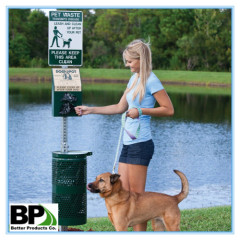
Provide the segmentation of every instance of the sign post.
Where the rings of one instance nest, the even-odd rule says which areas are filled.
[[[62,68],[52,68],[52,112],[54,117],[62,117],[62,140],[61,151],[56,151],[52,153],[52,203],[58,203],[59,213],[59,223],[60,231],[68,231],[68,226],[85,224],[87,220],[87,214],[86,207],[87,203],[86,184],[86,175],[87,163],[86,158],[93,153],[86,151],[68,151],[67,137],[68,117],[77,117],[74,107],[82,104],[82,94],[80,72],[78,68],[67,68],[70,66],[82,66],[83,52],[82,54],[83,42],[83,14],[79,11],[49,11],[49,28],[48,51],[48,62],[50,66],[58,66]]]
[[[83,16],[82,12],[78,11],[49,11],[49,29],[48,48],[48,62],[50,66],[82,66],[82,58],[83,58],[82,54],[83,38]]]

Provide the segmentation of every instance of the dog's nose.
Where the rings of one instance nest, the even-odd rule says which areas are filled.
[[[91,190],[92,186],[92,183],[90,183],[87,185],[87,189],[90,190]]]

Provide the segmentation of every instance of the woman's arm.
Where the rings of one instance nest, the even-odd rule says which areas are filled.
[[[163,89],[153,94],[154,97],[159,104],[159,107],[155,108],[141,108],[143,116],[144,115],[148,115],[156,117],[162,117],[173,116],[174,112],[174,109],[171,101],[166,91]],[[133,109],[129,109],[128,112],[127,116],[133,118],[137,118],[139,115],[138,110],[135,108],[131,108]]]
[[[97,107],[79,106],[75,107],[75,111],[78,116],[80,116],[90,114],[103,114],[107,115],[120,114],[124,112],[128,109],[128,104],[126,98],[126,91],[125,91],[118,104],[111,105],[102,107]]]
[[[166,91],[164,89],[162,90],[157,92],[153,94],[154,98],[155,98],[159,105],[159,107],[155,108],[142,108],[142,111],[144,115],[148,115],[156,117],[164,117],[173,116],[174,114],[174,108],[170,99]]]

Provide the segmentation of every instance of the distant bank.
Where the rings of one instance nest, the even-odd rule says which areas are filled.
[[[161,81],[168,91],[173,92],[177,92],[209,94],[218,94],[231,95],[231,84],[232,84],[230,72],[207,72],[185,71],[163,70],[153,70],[153,71]],[[102,84],[111,85],[114,89],[114,84],[122,84],[126,85],[131,75],[130,69],[98,69],[80,68],[80,73],[82,82],[86,85],[98,85]],[[52,78],[51,68],[10,68],[9,73],[10,87],[19,83],[50,83]]]
[[[205,72],[185,71],[163,70],[155,70],[153,71],[164,84],[196,85],[202,86],[205,85],[209,86],[230,87],[231,85],[231,73],[227,72]],[[131,75],[130,71],[127,69],[91,69],[81,68],[80,71],[82,80],[91,82],[106,83],[124,83],[128,81]],[[32,81],[37,81],[41,80],[50,81],[51,79],[51,68],[9,68],[9,74],[10,80],[27,80],[32,79]]]

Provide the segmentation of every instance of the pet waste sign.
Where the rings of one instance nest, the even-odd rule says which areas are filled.
[[[82,61],[83,31],[83,15],[81,11],[49,11],[49,25],[48,29],[49,33],[48,42],[48,61],[50,66],[82,66]]]

